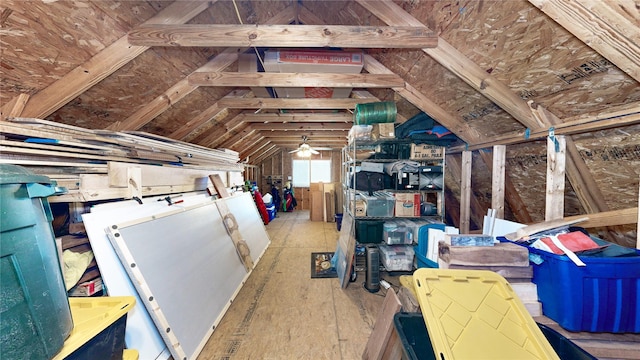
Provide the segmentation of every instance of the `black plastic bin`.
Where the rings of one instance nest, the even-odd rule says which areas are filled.
[[[407,313],[401,312],[394,315],[394,325],[403,346],[403,359],[420,360],[441,360],[436,358],[422,313]],[[597,359],[568,339],[556,331],[549,327],[538,323],[540,329],[558,355],[563,360],[597,360]]]

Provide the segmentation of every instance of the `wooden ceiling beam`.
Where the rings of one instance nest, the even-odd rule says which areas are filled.
[[[346,143],[347,139],[345,132],[345,136],[327,136],[331,134],[326,133],[323,135],[317,136],[319,135],[310,136],[306,135],[290,136],[272,136],[268,133],[262,132],[260,134],[265,138],[267,138],[274,142],[282,142],[297,143],[298,145],[303,142],[303,137],[307,137],[307,143],[331,142],[332,143]]]
[[[331,47],[348,48],[428,48],[437,46],[438,36],[432,31],[423,27],[399,26],[355,26],[333,25],[243,25],[196,24],[179,25],[150,24],[138,27],[128,33],[129,44],[140,46],[206,47],[288,47],[321,48]]]
[[[346,112],[342,113],[260,113],[256,114],[246,113],[243,114],[243,121],[253,123],[279,123],[302,122],[325,122],[348,123],[353,123],[353,114]]]
[[[539,9],[564,28],[637,81],[640,82],[640,27],[625,18],[612,9],[613,6],[624,7],[623,3],[617,1],[615,2],[584,0],[565,1],[561,0],[529,0],[529,2]],[[634,9],[628,9],[637,12],[637,2]]]
[[[240,152],[240,150],[248,148],[259,141],[259,140],[263,139],[262,134],[261,136],[259,132],[254,132],[254,133],[244,138],[240,141],[236,143],[232,149],[233,150]]]
[[[329,98],[325,99],[319,98],[307,98],[303,99],[283,98],[249,98],[245,99],[235,98],[231,99],[221,99],[219,103],[221,107],[247,109],[355,109],[356,104],[375,102],[379,99],[371,98],[364,98],[360,99],[350,98]]]
[[[191,74],[186,78],[191,86],[249,87],[317,87],[350,88],[387,88],[400,87],[404,86],[404,80],[399,76],[395,74],[386,74],[382,75],[361,73],[357,74],[331,73],[246,73],[211,71],[207,72],[199,71]]]
[[[251,126],[255,129],[267,131],[274,130],[301,131],[316,130],[314,131],[329,130],[346,131],[350,130],[353,124],[349,123],[318,123],[296,122],[288,122],[290,123],[280,124],[276,123],[270,124],[264,124],[256,123]]]
[[[168,89],[163,93],[139,109],[122,122],[115,122],[107,128],[115,131],[136,130],[150,122],[173,105],[197,89],[199,87],[189,83],[187,78],[179,81]],[[223,70],[230,65],[237,61],[239,53],[243,52],[246,49],[229,48],[222,51],[211,60],[204,65],[193,72],[192,74],[200,72],[214,72]],[[293,20],[293,7],[289,7],[269,19],[268,23],[287,23]],[[188,2],[177,1],[176,4],[187,4]]]
[[[130,46],[126,34],[79,66],[78,66],[50,85],[31,96],[21,116],[44,119],[93,86],[104,79],[141,54],[149,48],[145,46]],[[168,6],[151,19],[147,20],[144,24],[181,24],[189,21],[208,8],[214,1],[196,1],[188,2],[176,1]]]
[[[310,139],[317,140],[321,139],[326,140],[334,140],[332,141],[341,140],[339,141],[346,140],[347,136],[347,131],[339,135],[333,132],[329,133],[325,131],[307,132],[303,134],[299,132],[283,131],[261,131],[260,134],[265,137],[273,139],[282,138],[286,139],[291,138],[301,139],[301,136],[306,136]]]
[[[580,116],[563,120],[560,124],[554,126],[554,132],[558,135],[571,135],[633,125],[640,124],[640,104],[632,107],[626,107],[623,109],[609,109],[605,112],[589,117]],[[490,147],[494,145],[507,145],[532,141],[543,139],[548,135],[549,129],[540,129],[527,132],[523,131],[514,132],[472,143],[467,146],[452,147],[447,152],[458,152],[464,150],[475,150]]]

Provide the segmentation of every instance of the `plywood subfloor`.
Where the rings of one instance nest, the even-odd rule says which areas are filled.
[[[337,278],[310,278],[310,254],[314,252],[335,251],[338,234],[335,223],[310,222],[308,211],[295,211],[290,213],[281,213],[266,227],[272,242],[199,356],[198,360],[245,359],[360,359],[379,310],[382,304],[384,292],[372,294],[362,288],[362,275],[346,289],[341,289]]]

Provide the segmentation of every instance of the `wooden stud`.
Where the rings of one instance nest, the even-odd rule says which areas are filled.
[[[564,201],[565,179],[566,151],[566,142],[564,136],[560,136],[550,135],[547,140],[547,169],[545,221],[562,219],[564,214]]]
[[[469,233],[470,227],[470,218],[471,208],[470,204],[471,194],[471,185],[472,163],[472,152],[468,151],[462,151],[461,174],[460,217],[460,233]]]
[[[496,210],[496,217],[504,220],[505,194],[505,169],[506,147],[503,145],[495,145],[493,149],[492,190],[491,197],[492,204],[491,207]]]

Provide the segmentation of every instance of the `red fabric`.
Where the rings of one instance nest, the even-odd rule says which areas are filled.
[[[557,236],[558,240],[568,249],[574,252],[586,250],[594,249],[600,246],[588,236],[583,233],[579,231],[575,231],[565,234],[561,234]],[[545,244],[551,249],[553,253],[558,254],[564,254],[564,252],[560,249],[552,242],[550,238],[542,238],[541,241]]]
[[[259,212],[265,225],[268,225],[269,221],[269,216],[261,194],[257,191],[253,191],[253,197]]]

